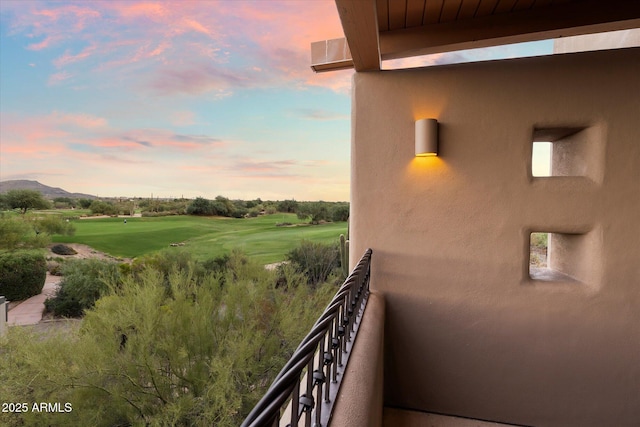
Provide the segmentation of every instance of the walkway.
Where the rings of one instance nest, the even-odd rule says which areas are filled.
[[[44,309],[44,301],[49,297],[54,295],[58,284],[61,280],[61,277],[53,276],[47,273],[45,284],[41,294],[32,297],[22,302],[8,311],[8,326],[19,325],[33,325],[38,323],[41,321]]]

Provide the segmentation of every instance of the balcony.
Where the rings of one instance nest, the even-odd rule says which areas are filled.
[[[243,422],[242,427],[349,426],[361,426],[365,427],[382,426],[484,427],[509,425],[472,419],[387,407],[383,403],[384,390],[383,386],[384,366],[383,362],[385,305],[383,297],[369,291],[372,252],[369,248],[328,306],[276,378],[265,395]]]

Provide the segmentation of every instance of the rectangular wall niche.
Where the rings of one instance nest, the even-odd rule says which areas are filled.
[[[579,176],[586,177],[596,182],[601,182],[603,174],[604,148],[602,126],[591,126],[589,127],[563,127],[535,128],[533,134],[531,166],[531,173],[534,178],[565,176]]]
[[[581,283],[595,286],[599,283],[601,270],[601,259],[598,255],[601,247],[600,234],[594,230],[584,233],[568,233],[544,231],[534,231],[529,234],[529,276],[532,281],[549,282]]]

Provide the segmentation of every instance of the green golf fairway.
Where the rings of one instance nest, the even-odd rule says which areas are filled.
[[[114,256],[132,258],[167,248],[178,251],[183,247],[171,248],[171,243],[182,243],[198,259],[207,259],[227,253],[232,249],[237,248],[264,264],[285,260],[285,254],[299,244],[302,239],[327,243],[338,242],[340,233],[347,233],[347,222],[330,223],[311,226],[299,221],[295,214],[279,214],[240,219],[217,217],[178,216],[139,218],[122,218],[85,219],[72,222],[76,228],[75,236],[54,236],[53,241],[60,243],[82,243]],[[296,226],[277,227],[276,223],[290,222]]]

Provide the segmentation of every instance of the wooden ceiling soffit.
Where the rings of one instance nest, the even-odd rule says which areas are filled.
[[[447,22],[428,20],[423,17],[423,26],[393,29],[397,23],[384,23],[384,17],[391,12],[398,14],[393,2],[370,0],[335,0],[346,38],[328,40],[312,43],[312,69],[317,72],[353,68],[357,71],[381,70],[381,61],[429,54],[500,45],[635,28],[640,28],[640,0],[597,0],[561,1],[538,0],[528,9],[521,9],[518,2],[511,12],[482,14],[481,5],[498,2],[480,1],[473,18],[461,8],[456,19]],[[426,2],[424,8],[425,17],[428,11],[427,6],[437,3]],[[383,18],[381,25],[378,21],[378,14]],[[406,5],[419,4],[411,0]],[[408,23],[411,17],[405,16]]]
[[[486,16],[425,25],[418,27],[384,31],[379,34],[380,58],[384,60],[467,49],[554,38],[634,28],[640,27],[640,0],[589,0],[555,5]],[[346,0],[337,0],[337,3],[350,3]],[[350,34],[345,33],[350,43]]]

